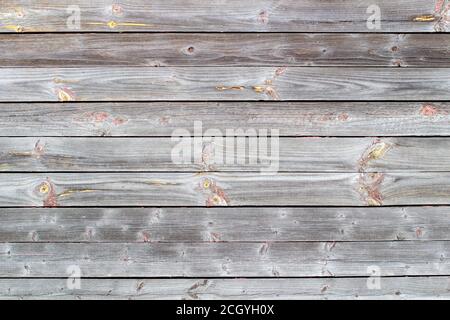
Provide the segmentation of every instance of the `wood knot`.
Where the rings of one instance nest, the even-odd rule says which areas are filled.
[[[421,238],[423,234],[423,228],[421,227],[417,227],[415,231],[416,236],[417,238]]]
[[[50,187],[48,182],[45,182],[41,184],[39,188],[39,192],[42,194],[46,194],[50,191]]]
[[[114,21],[109,21],[107,24],[107,26],[111,29],[113,29],[117,27],[119,25]]]
[[[45,151],[45,144],[43,144],[38,140],[35,145],[34,150],[33,148],[32,154],[34,157],[39,158],[43,155],[44,155]]]
[[[384,142],[379,139],[377,139],[373,141],[373,142],[364,152],[361,157],[358,163],[359,172],[364,172],[366,168],[370,161],[375,160],[377,160],[381,158],[392,148],[392,144],[385,142]]]
[[[209,189],[211,184],[210,180],[209,179],[205,179],[203,183],[203,188],[205,189]]]
[[[24,18],[25,16],[25,12],[23,8],[19,7],[18,7],[14,9],[16,17],[19,18]]]
[[[370,206],[381,206],[383,203],[383,198],[380,189],[385,177],[383,173],[373,173],[365,174],[361,173],[359,178],[359,182],[358,184],[359,188],[358,190],[364,201]]]
[[[56,189],[54,185],[48,177],[47,180],[41,183],[38,187],[38,192],[44,197],[43,202],[43,206],[46,207],[55,207],[58,205],[57,202],[57,198]]]
[[[210,232],[209,235],[209,241],[212,242],[218,242],[222,241],[221,239],[221,235],[218,233],[214,232]]]
[[[275,72],[275,77],[281,76],[282,75],[286,72],[287,68],[288,67],[280,67],[276,69]]]
[[[261,10],[258,15],[258,21],[262,24],[267,24],[269,21],[269,15],[267,11],[265,10]]]
[[[213,206],[228,206],[230,203],[230,201],[224,190],[220,187],[213,181],[209,179],[204,179],[201,184],[201,189],[208,194],[206,201],[206,206],[210,207]]]
[[[119,4],[113,4],[112,7],[112,13],[117,16],[119,16],[123,14],[123,9],[121,5]]]
[[[436,116],[439,112],[437,108],[435,106],[428,104],[422,106],[419,112],[422,116],[428,117],[432,117]]]
[[[193,299],[199,299],[198,294],[196,291],[202,288],[206,288],[209,284],[209,281],[206,279],[202,280],[201,280],[195,283],[187,290],[187,294]]]
[[[58,99],[60,102],[64,102],[75,101],[75,95],[69,88],[65,87],[63,88],[58,88],[57,91],[57,95]]]
[[[436,16],[434,15],[428,14],[426,15],[422,15],[414,17],[413,21],[418,22],[432,22],[436,20]]]
[[[257,93],[264,93],[268,96],[274,100],[279,100],[280,97],[279,96],[276,90],[273,86],[269,85],[264,85],[266,86],[253,86],[253,90]]]
[[[25,32],[25,28],[23,26],[17,25],[8,25],[3,27],[6,29],[11,30],[17,33],[21,33]]]
[[[151,242],[150,234],[146,231],[142,231],[141,233],[142,241],[145,242]]]

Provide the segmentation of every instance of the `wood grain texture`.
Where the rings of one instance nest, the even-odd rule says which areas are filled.
[[[89,31],[107,31],[111,32],[130,31],[234,31],[329,32],[423,32],[446,31],[446,14],[442,10],[436,11],[435,0],[406,0],[398,1],[378,0],[377,4],[381,10],[381,24],[379,29],[368,29],[367,22],[374,12],[369,6],[374,4],[367,0],[348,0],[337,2],[329,0],[319,2],[312,0],[265,0],[254,2],[243,2],[238,0],[220,1],[177,0],[173,1],[155,0],[150,3],[144,0],[127,1],[115,6],[109,0],[101,0],[94,3],[89,0],[81,0],[77,1],[81,19],[79,29],[74,25],[69,17],[73,16],[73,9],[67,8],[75,3],[69,0],[64,0],[54,3],[44,0],[33,1],[23,0],[18,1],[4,0],[0,13],[1,23],[0,28],[1,32],[44,32],[61,31],[66,32]],[[424,22],[416,21],[419,16],[433,16]]]
[[[279,173],[275,175],[270,174],[237,172],[239,173],[110,173],[87,173],[83,174],[57,173],[45,174],[5,173],[1,174],[0,187],[0,206],[9,207],[32,206],[194,206],[284,206],[290,205],[309,206],[348,206],[411,205],[450,205],[450,186],[448,182],[450,176],[449,172],[381,173]]]
[[[235,102],[147,102],[145,103],[78,103],[74,104],[56,103],[8,103],[0,104],[0,136],[171,136],[176,129],[185,129],[196,135],[193,129],[194,121],[201,121],[203,129],[202,135],[206,135],[209,129],[217,129],[225,133],[227,129],[232,129],[236,135],[240,135],[238,129],[278,129],[280,136],[396,136],[403,135],[426,136],[450,136],[450,103],[388,102],[253,102],[249,103]]]
[[[76,66],[84,67],[91,66],[218,66],[328,66],[431,67],[450,67],[448,56],[450,48],[450,34],[444,34],[272,34],[227,33],[201,34],[145,34],[141,33],[109,34],[54,34],[50,36],[37,34],[25,34],[15,38],[10,35],[0,35],[0,67],[53,67]]]
[[[159,68],[145,67],[81,67],[79,68],[0,68],[0,101],[8,102],[85,101],[134,101],[151,100],[155,101],[168,100],[172,101],[223,100],[227,101],[246,100],[340,100],[420,100],[450,100],[450,68],[351,68],[319,67],[315,68],[303,67],[182,67]]]
[[[450,209],[445,207],[337,208],[285,208],[80,208],[44,209],[40,208],[0,209],[0,242],[196,242],[307,241],[372,241],[395,240],[450,240]]]
[[[67,277],[68,267],[75,265],[80,267],[82,277],[274,277],[291,277],[367,276],[375,265],[379,267],[380,276],[449,275],[450,269],[450,241],[395,241],[393,242],[311,242],[237,243],[233,242],[223,243],[137,243],[130,244],[100,243],[27,243],[0,244],[0,277]]]
[[[255,131],[255,137],[216,137],[193,139],[189,137],[153,138],[0,138],[0,171],[7,172],[27,171],[34,172],[103,172],[126,171],[168,172],[175,171],[191,172],[204,171],[259,171],[272,166],[282,172],[342,172],[447,171],[450,166],[450,138],[288,138],[274,139]],[[258,142],[267,146],[267,151],[258,150]],[[174,150],[180,150],[181,143],[182,159],[177,160],[178,151],[174,156]],[[199,147],[194,149],[197,139]],[[233,162],[227,162],[232,156]],[[185,140],[188,145],[184,147]]]
[[[142,299],[209,300],[223,299],[230,300],[242,300],[325,299],[339,300],[360,299],[385,299],[389,300],[414,299],[450,299],[449,289],[450,277],[397,277],[381,278],[381,288],[377,290],[368,289],[367,284],[372,279],[366,278],[325,278],[321,279],[313,278],[279,279],[81,279],[81,289],[68,289],[66,279],[0,279],[0,299],[66,299],[89,300],[131,299],[136,300]]]

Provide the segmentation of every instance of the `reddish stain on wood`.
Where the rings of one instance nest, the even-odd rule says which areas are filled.
[[[219,233],[211,232],[210,233],[210,238],[211,242],[219,242],[221,241],[221,237]]]
[[[335,246],[336,246],[337,242],[335,241],[334,241],[330,243],[327,243],[327,247],[328,251],[332,251]]]
[[[423,105],[421,109],[420,110],[420,114],[427,117],[432,117],[436,116],[439,112],[437,108],[431,105],[427,104],[428,105]]]

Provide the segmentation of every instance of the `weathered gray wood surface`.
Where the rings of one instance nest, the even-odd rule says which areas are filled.
[[[393,241],[391,242],[299,242],[249,243],[243,242],[211,243],[49,243],[24,243],[0,244],[0,277],[66,277],[70,266],[75,265],[79,267],[83,277],[278,277],[368,276],[370,266],[378,266],[381,276],[449,275],[450,269],[450,241]]]
[[[450,34],[287,34],[253,34],[247,33],[219,34],[148,34],[142,33],[104,34],[56,34],[52,35],[26,34],[14,38],[9,35],[0,35],[0,66],[5,67],[17,66],[52,67],[77,66],[81,67],[92,66],[233,66],[330,66],[431,67],[450,67],[448,55],[450,48]]]
[[[398,1],[378,0],[376,4],[381,10],[381,24],[379,29],[369,29],[366,21],[375,13],[369,6],[375,4],[368,0],[323,1],[307,0],[269,0],[251,1],[229,0],[225,3],[220,0],[205,1],[191,0],[179,0],[173,1],[157,0],[153,1],[137,0],[120,5],[114,5],[108,0],[101,0],[93,2],[89,0],[80,0],[76,2],[80,13],[80,29],[72,23],[73,9],[67,8],[74,5],[74,1],[62,0],[56,3],[43,0],[25,1],[2,0],[0,32],[42,32],[61,31],[66,32],[89,31],[210,31],[253,31],[264,32],[268,31],[313,32],[423,32],[446,31],[447,27],[441,18],[446,16],[443,8],[436,8],[436,0],[404,0]]]
[[[280,298],[381,299],[449,298],[450,216],[450,58],[450,0],[367,1],[363,0],[262,0],[258,1],[138,0],[116,3],[105,0],[90,1],[2,0],[0,14],[0,298],[130,299],[276,299]],[[242,136],[258,130],[280,130],[280,157],[270,154],[271,163],[251,164],[255,151],[242,153],[244,161],[226,165],[213,162],[213,149],[220,149],[222,141],[204,142],[197,163],[174,164],[172,134],[204,135],[231,134],[225,129],[236,129],[230,136]],[[68,290],[67,281],[73,267],[81,267],[82,290]],[[381,290],[370,290],[366,284],[376,267],[381,273]],[[371,16],[380,7],[380,28],[370,28]],[[72,24],[79,8],[80,26]],[[193,131],[201,120],[202,132]]]
[[[383,100],[450,100],[450,68],[388,68],[288,67],[170,67],[163,68],[147,67],[110,67],[106,68],[94,67],[64,68],[0,68],[0,101],[10,102],[33,101],[39,102],[52,101],[133,101],[152,100],[156,101],[167,100],[173,101],[188,100],[226,100],[230,101],[243,100]]]
[[[408,299],[450,299],[449,287],[450,277],[389,277],[380,279],[381,289],[368,289],[367,284],[373,280],[369,278],[341,278],[251,279],[86,279],[81,279],[81,289],[68,289],[66,279],[0,279],[0,296],[4,299],[77,299],[81,300],[102,299],[175,299],[179,300],[226,299],[234,300],[241,299],[257,300],[300,299],[387,299],[391,300]]]
[[[198,135],[194,130],[194,121],[201,121],[203,130],[200,134],[207,135],[207,129],[217,129],[224,133],[231,128],[235,135],[243,135],[236,129],[278,129],[281,136],[450,136],[450,103],[438,103],[400,102],[224,102],[147,102],[145,103],[78,103],[74,104],[58,103],[0,103],[0,136],[171,136],[176,129],[186,129],[193,135]]]
[[[103,172],[124,171],[184,171],[188,172],[205,171],[258,171],[267,167],[272,163],[277,162],[278,171],[287,172],[342,172],[445,171],[450,167],[450,138],[316,138],[283,138],[275,140],[268,138],[267,152],[258,152],[257,141],[254,147],[248,146],[260,134],[255,131],[255,137],[242,137],[238,139],[231,137],[215,137],[201,139],[195,156],[194,139],[188,138],[189,143],[187,163],[176,162],[176,158],[172,153],[183,138],[4,138],[0,138],[0,171],[5,172],[30,171],[35,172],[80,172],[99,171]],[[233,163],[225,163],[231,154],[234,159]],[[226,145],[231,141],[233,149]]]
[[[450,240],[450,209],[445,207],[335,208],[297,208],[280,208],[70,208],[50,209],[36,208],[0,209],[0,242],[181,242],[298,241],[370,241],[393,240]]]
[[[284,206],[288,205],[307,206],[348,206],[411,205],[450,205],[450,197],[449,172],[364,173],[277,173],[279,174],[236,172],[232,173],[86,173],[82,175],[75,173],[2,173],[0,184],[0,204],[8,207],[27,206],[204,206]]]

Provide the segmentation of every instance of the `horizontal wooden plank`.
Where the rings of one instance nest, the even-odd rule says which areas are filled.
[[[149,34],[137,33],[113,34],[101,33],[99,34],[55,34],[51,35],[25,34],[18,37],[7,35],[0,35],[0,66],[5,67],[18,66],[22,67],[107,66],[271,66],[275,65],[294,66],[355,66],[450,67],[448,56],[450,48],[450,34],[272,34],[257,34],[241,33],[225,34]]]
[[[4,208],[0,210],[0,242],[213,242],[246,241],[367,241],[394,240],[450,240],[450,210],[446,207],[336,208],[289,208],[144,208],[72,208],[56,209],[30,208],[12,209]]]
[[[381,173],[279,173],[275,175],[268,173],[234,173],[92,173],[79,174],[61,173],[44,174],[40,173],[2,173],[0,183],[0,206],[8,207],[25,206],[210,206],[287,206],[291,205],[310,206],[423,205],[450,205],[450,187],[448,183],[450,176],[449,172]]]
[[[377,172],[402,171],[447,171],[450,167],[450,138],[280,138],[268,138],[266,133],[255,132],[253,137],[206,137],[195,139],[190,137],[154,138],[0,138],[0,171],[7,172],[21,171],[38,172],[83,172],[146,171],[150,172],[171,171],[195,172],[200,171],[259,171],[272,167],[275,171],[290,172]],[[267,150],[258,149],[258,144],[266,145]]]
[[[141,67],[80,67],[78,68],[0,68],[0,101],[10,102],[82,101],[134,101],[151,100],[155,101],[168,100],[172,101],[191,100],[307,100],[420,100],[450,100],[450,68],[387,68],[287,67],[168,67],[163,68]]]
[[[79,268],[83,277],[245,277],[276,277],[367,276],[377,265],[380,276],[448,275],[450,271],[450,241],[395,241],[393,242],[295,242],[253,243],[232,242],[224,243],[138,243],[129,244],[99,243],[26,243],[0,244],[0,277],[67,277],[71,265]]]
[[[380,278],[380,289],[373,289],[372,278],[325,278],[321,279],[313,278],[275,279],[190,279],[81,279],[79,289],[68,289],[67,279],[0,279],[0,299],[54,299],[63,300],[67,299],[88,300],[130,299],[134,300],[142,299],[213,300],[220,299],[235,300],[239,299],[252,300],[307,299],[331,299],[335,300],[364,299],[434,299],[450,299],[450,294],[448,288],[450,277],[398,277]]]
[[[130,31],[242,31],[345,32],[424,32],[443,31],[447,29],[445,7],[439,6],[437,1],[423,0],[406,0],[398,1],[378,0],[375,8],[373,2],[366,0],[347,0],[338,2],[331,0],[317,2],[313,0],[286,0],[282,1],[270,0],[244,2],[237,0],[228,0],[225,5],[222,0],[203,1],[187,0],[176,0],[168,2],[163,0],[154,0],[150,3],[144,0],[136,0],[127,3],[115,4],[107,0],[78,0],[75,5],[71,0],[63,0],[53,3],[44,0],[32,1],[3,0],[0,15],[1,20],[0,32],[43,32],[62,31],[66,32],[89,31],[108,31],[113,32]],[[373,25],[374,14],[380,13],[380,26]],[[79,28],[76,18],[79,17]]]
[[[209,129],[220,130],[225,133],[227,129],[232,130],[236,136],[241,135],[237,129],[279,129],[279,136],[393,136],[404,135],[427,136],[450,136],[450,103],[390,102],[254,102],[250,103],[234,102],[174,102],[168,103],[160,102],[146,103],[78,103],[74,104],[54,103],[6,103],[0,105],[0,136],[171,136],[176,129],[189,130],[193,136],[198,134],[193,130],[195,121],[201,121],[203,130],[201,134],[206,136]]]

